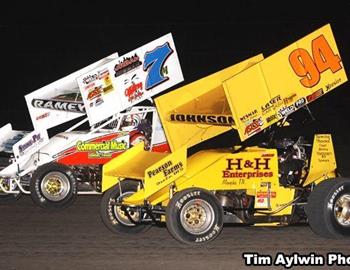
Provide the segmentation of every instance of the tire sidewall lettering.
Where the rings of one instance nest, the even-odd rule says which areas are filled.
[[[113,226],[114,225],[119,224],[119,223],[116,218],[114,212],[114,206],[113,204],[115,203],[115,199],[110,198],[109,201],[107,209],[107,214]]]
[[[336,219],[334,212],[334,205],[338,198],[344,194],[350,194],[350,183],[346,184],[343,184],[336,188],[330,195],[327,201],[327,210],[329,221],[331,222],[333,229],[337,234],[344,235],[349,235],[350,233],[350,227],[346,227],[341,225]],[[331,208],[330,206],[331,203]]]
[[[188,201],[187,200],[192,198],[195,197],[200,197],[201,193],[201,191],[193,191],[186,194],[180,198],[178,200],[176,203],[176,207],[180,210],[182,208],[184,203]]]
[[[45,208],[57,207],[62,208],[60,207],[65,207],[74,202],[77,194],[78,189],[77,185],[77,181],[73,172],[70,168],[64,165],[57,163],[48,163],[43,165],[36,170],[33,174],[31,181],[33,181],[30,188],[34,202]],[[43,193],[41,189],[41,184],[45,176],[49,173],[56,171],[65,174],[70,184],[70,190],[64,198],[59,201],[52,201],[46,198]]]
[[[337,195],[342,191],[344,190],[344,185],[342,185],[336,189],[333,193],[328,201],[327,206],[328,209],[333,211],[334,207],[334,203],[336,198],[340,196]]]
[[[176,201],[174,207],[176,223],[179,224],[177,230],[177,234],[182,235],[182,238],[191,243],[201,244],[207,242],[209,242],[215,238],[220,234],[222,227],[220,225],[220,221],[222,225],[222,218],[219,213],[221,211],[218,209],[219,205],[215,205],[215,196],[201,190],[191,190],[179,197]],[[195,235],[190,233],[181,225],[180,214],[183,207],[189,202],[193,200],[200,199],[207,201],[213,208],[214,212],[214,221],[209,230],[204,233],[199,235]]]
[[[46,202],[46,198],[42,195],[41,188],[40,188],[42,180],[42,176],[40,180],[41,181],[36,181],[35,184],[35,190],[36,194],[39,199],[41,203],[45,203]]]
[[[211,240],[214,236],[220,232],[220,228],[218,224],[216,223],[214,226],[214,227],[209,234],[203,237],[197,237],[195,240],[196,243],[200,243],[205,242]]]

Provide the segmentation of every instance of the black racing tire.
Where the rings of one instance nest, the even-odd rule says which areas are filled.
[[[65,208],[71,205],[75,200],[77,196],[77,181],[73,171],[68,167],[64,165],[57,163],[53,162],[40,166],[34,173],[31,179],[30,184],[30,190],[32,199],[35,203],[43,208],[57,209],[61,208]],[[50,183],[54,183],[58,184],[59,191],[49,191],[49,187]]]
[[[213,194],[206,190],[197,188],[190,188],[181,191],[174,194],[166,208],[166,223],[168,231],[175,239],[184,244],[191,245],[202,245],[214,240],[214,239],[218,237],[222,230],[223,226],[223,215],[224,217],[223,209],[216,197]],[[206,219],[200,220],[205,215]],[[191,219],[193,215],[194,220]]]
[[[350,179],[344,178],[337,178],[326,180],[317,185],[311,193],[308,199],[308,202],[305,208],[310,227],[318,235],[328,238],[342,238],[350,236]],[[339,218],[340,213],[344,213],[347,218],[344,220]],[[342,202],[345,203],[340,207],[339,207]]]
[[[107,228],[112,232],[117,234],[119,233],[136,234],[144,232],[148,230],[152,225],[146,224],[135,224],[131,222],[123,212],[119,206],[114,205],[115,201],[122,196],[129,196],[138,191],[139,182],[134,180],[123,180],[117,184],[104,193],[102,197],[100,208],[100,214],[102,221]],[[137,217],[132,215],[136,221]],[[120,191],[120,190],[122,190],[122,195]],[[137,213],[134,214],[137,215]]]

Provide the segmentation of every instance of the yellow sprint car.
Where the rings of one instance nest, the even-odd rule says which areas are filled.
[[[101,216],[106,226],[113,232],[137,233],[146,230],[150,225],[165,222],[171,235],[182,243],[195,245],[209,242],[216,238],[222,230],[224,223],[235,223],[259,226],[280,226],[300,222],[308,222],[315,233],[329,237],[342,237],[350,235],[350,179],[338,177],[331,134],[316,134],[311,141],[306,141],[304,136],[277,138],[277,134],[287,126],[290,115],[297,115],[296,111],[308,110],[307,105],[348,80],[329,24],[321,28],[265,59],[260,55],[251,58],[161,96],[154,100],[171,149],[171,153],[153,153],[145,151],[142,142],[104,165],[102,187],[104,194],[101,204]],[[228,148],[203,150],[188,156],[188,149],[232,129],[236,130],[242,143]],[[249,143],[251,137],[258,138],[268,135],[266,140],[262,140],[255,145]]]

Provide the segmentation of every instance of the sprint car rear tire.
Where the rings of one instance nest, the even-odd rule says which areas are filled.
[[[317,185],[310,195],[308,201],[308,203],[305,208],[310,227],[318,235],[328,238],[342,238],[350,236],[350,179],[344,178],[337,178],[326,180]]]
[[[63,208],[67,207],[72,204],[75,200],[77,196],[77,181],[75,176],[72,170],[68,167],[64,165],[57,163],[48,163],[38,168],[34,173],[31,180],[30,185],[30,190],[32,199],[35,203],[44,208]]]
[[[122,233],[135,234],[147,231],[151,226],[147,224],[135,224],[131,222],[125,214],[123,210],[118,206],[114,205],[115,201],[121,198],[129,196],[138,191],[138,181],[130,180],[124,180],[114,186],[104,193],[101,201],[100,210],[101,219],[105,225],[111,232],[116,233]],[[138,214],[139,213],[135,212],[130,214],[136,221],[138,217]],[[120,189],[122,191],[121,195]]]
[[[179,192],[174,195],[170,201],[166,209],[166,223],[169,233],[177,240],[185,244],[192,245],[206,244],[218,237],[223,227],[223,209],[215,196],[211,193],[203,189],[195,188],[191,188]]]

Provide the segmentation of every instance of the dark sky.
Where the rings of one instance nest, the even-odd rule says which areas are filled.
[[[350,65],[350,1],[328,2],[320,1],[316,4],[287,1],[188,1],[180,6],[176,1],[142,1],[141,6],[139,1],[74,1],[74,5],[65,5],[63,1],[35,1],[11,2],[10,6],[1,10],[0,23],[2,75],[1,125],[11,122],[16,129],[32,129],[23,96],[74,71],[117,51],[121,55],[155,39],[167,33],[172,32],[185,79],[184,84],[188,83],[261,52],[268,56],[327,23],[331,24],[345,68]],[[313,106],[318,115],[332,117],[329,121],[339,120],[336,124],[346,123],[350,114],[348,82]],[[276,5],[270,2],[281,3]]]

